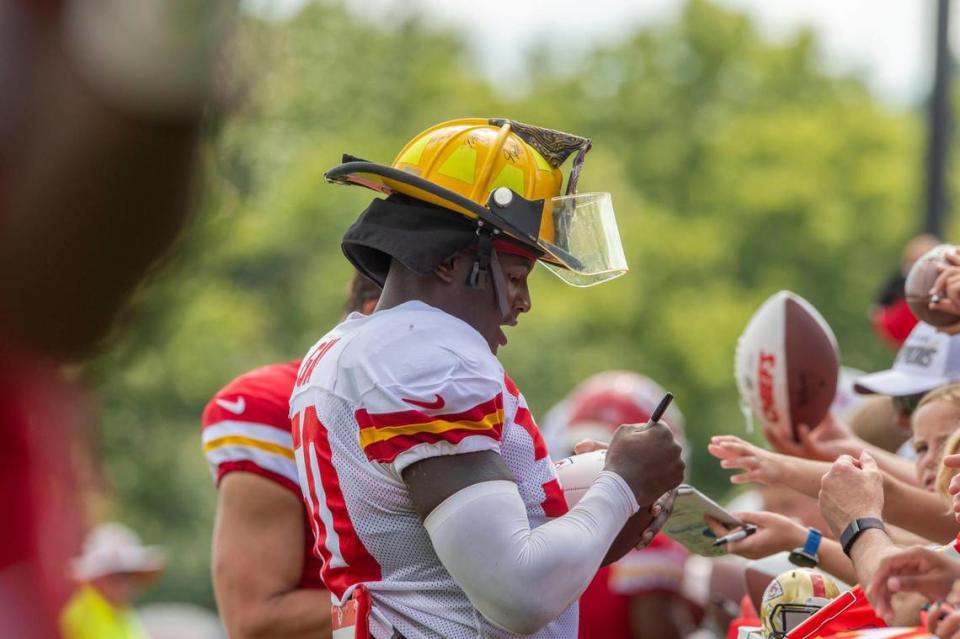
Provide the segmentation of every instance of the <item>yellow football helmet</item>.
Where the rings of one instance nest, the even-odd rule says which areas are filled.
[[[798,568],[783,573],[769,583],[763,595],[760,614],[765,636],[772,639],[783,639],[788,633],[834,598],[840,595],[840,591],[835,581],[830,577],[817,571],[809,569]]]

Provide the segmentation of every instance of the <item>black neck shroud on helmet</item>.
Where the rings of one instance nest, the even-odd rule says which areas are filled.
[[[395,194],[385,199],[375,199],[346,232],[341,243],[344,255],[357,269],[382,287],[393,258],[406,268],[421,275],[429,275],[443,262],[459,252],[477,246],[477,223],[459,215],[453,215],[447,210],[403,195]]]

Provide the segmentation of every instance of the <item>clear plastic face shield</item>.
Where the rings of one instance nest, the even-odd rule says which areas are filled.
[[[545,204],[538,245],[560,265],[544,261],[545,266],[568,284],[580,287],[592,286],[615,278],[626,273],[628,268],[622,245],[610,193],[586,193],[558,197]]]
[[[537,244],[545,253],[544,265],[568,284],[580,287],[592,286],[615,278],[626,273],[628,269],[610,193],[577,193],[577,187],[585,156],[593,144],[589,139],[557,131],[510,121],[512,131],[540,153],[553,168],[558,168],[575,153],[564,195],[545,200],[537,236]],[[492,124],[501,124],[493,119]]]

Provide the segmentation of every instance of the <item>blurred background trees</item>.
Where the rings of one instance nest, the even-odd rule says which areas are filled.
[[[782,44],[765,42],[749,19],[704,0],[690,0],[672,24],[637,29],[631,38],[560,65],[552,52],[563,43],[546,42],[529,57],[530,84],[506,95],[478,74],[458,35],[423,26],[418,16],[395,12],[385,24],[373,24],[332,3],[312,4],[285,23],[247,18],[233,45],[226,113],[207,150],[207,183],[203,211],[184,238],[179,254],[142,293],[117,348],[84,372],[102,396],[100,446],[105,461],[110,514],[135,526],[147,541],[167,546],[173,567],[150,598],[212,604],[208,551],[216,495],[199,446],[199,417],[204,404],[226,380],[257,365],[296,358],[339,319],[351,270],[339,251],[339,236],[371,198],[369,192],[325,185],[321,176],[346,153],[388,162],[405,141],[431,124],[460,116],[503,116],[590,136],[594,141],[580,189],[612,191],[632,272],[612,283],[585,291],[569,289],[543,269],[532,280],[534,311],[513,330],[501,358],[540,416],[586,375],[609,368],[629,368],[648,374],[675,393],[693,443],[692,482],[719,499],[729,491],[725,475],[704,450],[711,434],[743,431],[732,372],[735,340],[758,303],[781,288],[791,289],[809,299],[827,318],[838,336],[845,364],[869,370],[888,366],[893,356],[871,333],[866,313],[877,287],[898,265],[902,244],[919,228],[923,133],[918,113],[897,112],[877,102],[858,79],[827,74],[817,65],[815,36],[805,32]]]

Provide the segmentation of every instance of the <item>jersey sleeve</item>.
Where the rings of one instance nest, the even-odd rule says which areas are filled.
[[[446,345],[440,348],[435,341],[421,344],[419,348],[409,346],[383,353],[380,360],[367,367],[369,382],[355,413],[361,447],[369,461],[390,466],[398,476],[410,464],[432,457],[491,450],[499,453],[504,421],[503,371],[488,349],[485,354],[472,352],[470,348],[457,350]]]
[[[224,476],[232,472],[247,472],[258,475],[279,485],[301,497],[290,429],[287,405],[244,393],[240,389],[232,390],[228,388],[214,397],[204,410],[202,421],[202,447],[216,486],[220,484]]]
[[[611,591],[620,595],[637,596],[656,592],[678,594],[682,592],[684,569],[688,554],[685,548],[665,535],[659,533],[650,545],[642,550],[632,550],[610,567],[608,585]]]

